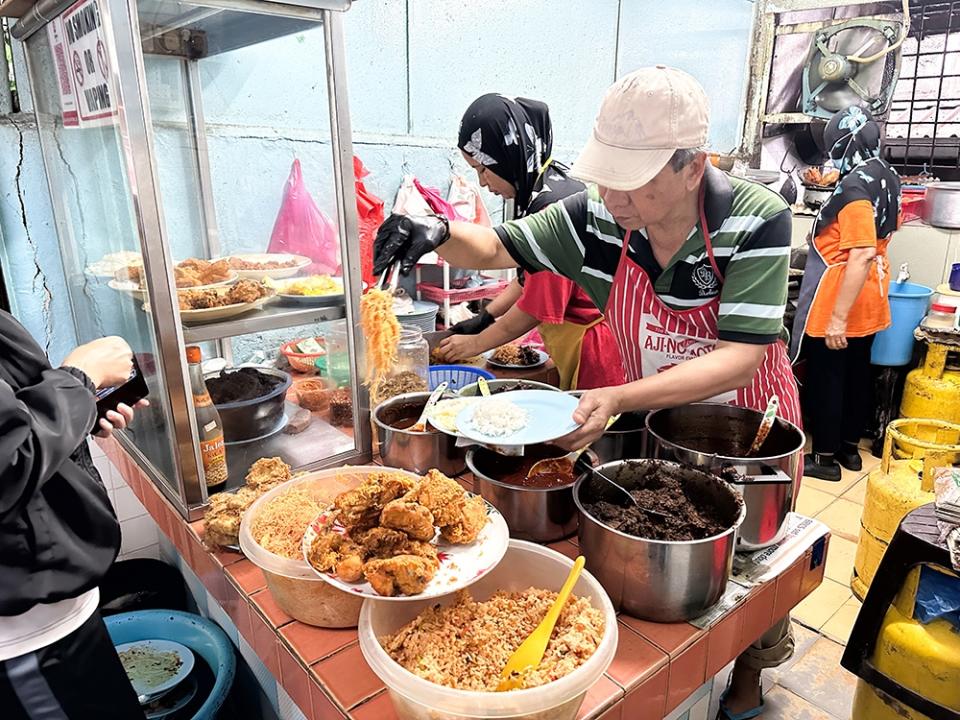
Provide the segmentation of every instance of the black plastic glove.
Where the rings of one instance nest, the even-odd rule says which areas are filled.
[[[494,323],[496,319],[490,313],[483,309],[480,313],[473,317],[455,324],[448,329],[454,334],[473,335],[478,334]]]
[[[409,216],[391,213],[378,230],[374,245],[374,274],[379,275],[395,262],[399,261],[401,274],[405,276],[412,270],[418,260],[424,255],[435,250],[449,238],[449,225],[446,219],[437,215],[425,216]]]

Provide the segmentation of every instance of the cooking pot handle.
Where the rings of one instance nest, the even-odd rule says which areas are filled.
[[[794,479],[778,468],[774,474],[768,475],[764,474],[760,475],[744,475],[737,470],[735,465],[729,464],[724,466],[721,470],[720,476],[729,483],[734,485],[761,484],[792,484]]]

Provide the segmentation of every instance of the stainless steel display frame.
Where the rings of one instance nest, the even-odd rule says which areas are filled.
[[[157,368],[161,374],[172,421],[171,449],[177,474],[170,484],[124,432],[114,433],[121,444],[184,517],[191,521],[202,517],[206,494],[184,347],[186,343],[214,339],[229,358],[229,343],[221,345],[223,339],[250,332],[343,318],[354,331],[348,333],[354,413],[354,450],[322,459],[305,467],[309,469],[370,461],[372,454],[369,395],[362,383],[360,370],[364,365],[363,344],[356,341],[361,283],[359,243],[349,241],[359,236],[352,166],[353,148],[347,89],[342,13],[350,8],[352,0],[201,0],[197,6],[314,21],[322,24],[336,205],[344,277],[349,288],[343,308],[311,308],[269,313],[185,330],[180,322],[171,252],[166,233],[157,168],[149,97],[139,27],[137,0],[125,0],[125,12],[117,12],[105,0],[98,5],[109,37],[110,74],[118,98],[119,134],[134,216],[137,226],[157,350]],[[202,111],[195,60],[183,58],[191,128],[195,148],[205,242],[210,253],[219,248]],[[76,0],[42,0],[11,29],[14,38],[24,41],[72,5]],[[42,150],[48,178],[57,178],[57,169],[50,166],[47,148]],[[57,199],[56,180],[51,179],[51,194]],[[36,80],[28,61],[31,84]]]

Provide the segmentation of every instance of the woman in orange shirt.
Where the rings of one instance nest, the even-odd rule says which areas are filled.
[[[834,195],[822,206],[815,222],[800,295],[794,337],[795,356],[802,341],[807,364],[806,378],[802,391],[809,416],[808,429],[812,435],[813,453],[806,456],[804,474],[830,481],[840,480],[841,466],[858,472],[862,466],[858,445],[872,403],[870,353],[875,334],[891,324],[888,299],[889,269],[886,252],[890,237],[900,223],[900,182],[897,173],[880,156],[880,128],[867,112],[854,105],[832,117],[824,132],[824,139],[841,174]]]

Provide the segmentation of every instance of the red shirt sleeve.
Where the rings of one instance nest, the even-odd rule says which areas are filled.
[[[546,271],[527,274],[523,288],[523,292],[517,303],[517,307],[543,323],[559,324],[566,320],[567,310],[571,298],[577,286],[571,280]]]

